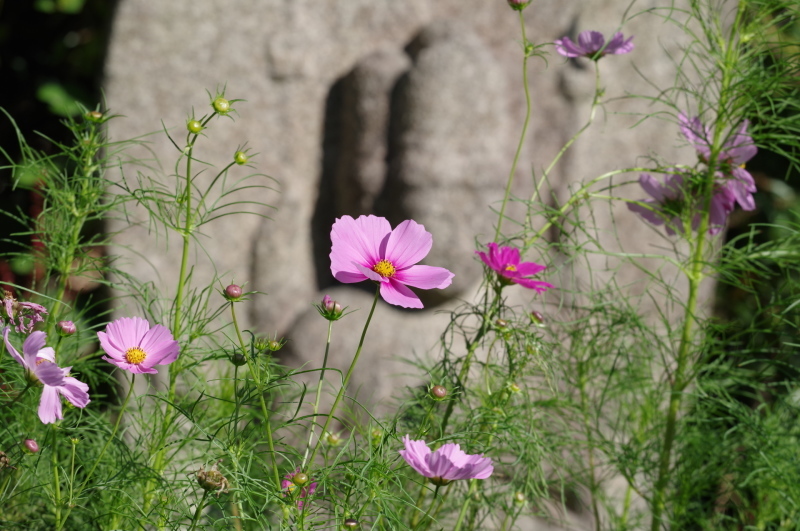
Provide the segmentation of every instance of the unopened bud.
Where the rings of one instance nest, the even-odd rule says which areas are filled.
[[[447,390],[444,386],[436,385],[431,388],[429,392],[432,398],[436,400],[441,400],[445,398],[448,394]]]
[[[62,336],[70,336],[76,333],[77,329],[76,325],[71,321],[59,321],[57,324],[58,333]]]
[[[246,364],[247,363],[247,359],[245,355],[240,352],[236,352],[230,359],[231,359],[231,363],[238,367],[238,366],[242,366]]]
[[[544,326],[545,319],[542,313],[537,311],[531,311],[530,316],[531,322],[535,325],[542,327]]]
[[[328,432],[326,435],[325,440],[330,446],[338,446],[342,443],[341,438],[339,434],[337,433],[332,433]]]
[[[331,299],[330,295],[325,295],[320,305],[316,306],[320,314],[326,319],[330,321],[334,321],[340,319],[343,313],[343,307],[336,301]]]
[[[507,0],[509,6],[514,10],[521,11],[527,7],[532,0]]]
[[[521,390],[519,386],[516,383],[512,382],[508,384],[507,389],[511,392],[515,394],[519,393]]]
[[[187,121],[187,130],[192,133],[196,134],[201,132],[204,128],[201,122],[195,119]]]
[[[243,291],[239,285],[231,284],[225,288],[224,293],[225,298],[230,301],[237,300],[242,297]]]
[[[508,322],[506,320],[502,319],[498,319],[495,321],[495,325],[499,328],[505,328],[508,326]]]
[[[267,346],[266,347],[268,351],[274,352],[278,351],[284,346],[285,342],[281,340],[272,339],[267,342]]]
[[[299,472],[292,477],[292,481],[296,486],[300,486],[301,487],[308,483],[309,479],[308,475],[304,473],[300,472]]]
[[[31,453],[37,453],[40,449],[39,445],[38,444],[35,440],[31,439],[25,439],[23,443],[24,446],[26,450],[27,451]]]
[[[103,119],[103,113],[95,110],[96,111],[91,111],[87,112],[85,116],[87,120],[88,120],[95,123],[100,123]]]
[[[235,163],[239,165],[243,165],[247,163],[249,159],[246,153],[242,151],[236,151],[234,158]]]
[[[514,495],[514,503],[520,505],[524,504],[527,500],[527,499],[524,493],[520,491],[517,491]]]
[[[219,96],[212,102],[212,106],[217,113],[224,115],[228,113],[232,109],[229,101],[223,97]]]
[[[352,518],[348,518],[346,519],[345,519],[342,525],[344,529],[355,529],[359,527],[359,523],[356,519]]]

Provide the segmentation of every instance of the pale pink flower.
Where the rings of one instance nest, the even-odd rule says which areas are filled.
[[[407,286],[423,289],[442,289],[450,285],[454,274],[445,268],[416,264],[426,256],[432,247],[432,236],[423,226],[411,220],[404,221],[393,230],[385,218],[368,215],[354,219],[347,215],[336,220],[331,230],[332,248],[330,255],[332,275],[339,281],[345,283],[355,283],[370,279],[380,284],[380,294],[387,303],[408,308],[423,308],[422,302]]]
[[[623,34],[620,32],[615,33],[611,40],[606,45],[604,36],[600,32],[594,31],[584,31],[579,34],[577,43],[573,42],[568,36],[554,41],[557,53],[568,58],[585,57],[593,60],[597,60],[605,55],[622,54],[630,53],[633,49],[632,36],[625,40]]]
[[[487,479],[493,472],[492,460],[482,455],[470,455],[461,450],[459,444],[453,443],[446,443],[433,453],[424,440],[411,440],[407,434],[403,439],[405,449],[398,451],[404,460],[419,473],[425,477],[430,478],[434,484],[443,485],[453,480],[466,479]]]
[[[63,419],[61,395],[76,407],[83,408],[90,402],[87,385],[68,375],[71,367],[59,368],[55,362],[55,351],[50,347],[45,347],[46,339],[46,333],[39,331],[33,332],[24,340],[22,356],[10,343],[8,339],[10,328],[6,327],[3,333],[4,341],[9,354],[21,365],[26,369],[27,377],[30,382],[38,382],[43,385],[43,389],[38,410],[39,419],[45,424],[53,423],[58,419]]]
[[[108,356],[102,358],[123,369],[135,374],[146,373],[155,375],[158,371],[153,366],[170,364],[177,359],[179,352],[178,342],[174,339],[169,329],[161,325],[156,325],[151,328],[147,320],[139,317],[118,319],[108,324],[105,331],[97,333],[101,346]]]
[[[498,274],[502,281],[506,283],[515,283],[541,293],[554,286],[546,282],[527,278],[546,270],[545,266],[532,262],[521,262],[519,249],[508,246],[499,246],[493,242],[487,245],[489,251],[488,255],[480,251],[476,251],[482,261]]]

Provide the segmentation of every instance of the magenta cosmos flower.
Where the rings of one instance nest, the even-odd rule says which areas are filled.
[[[489,251],[488,255],[480,251],[476,251],[484,263],[497,273],[503,283],[515,283],[541,293],[554,286],[549,283],[528,278],[545,270],[545,266],[532,262],[520,262],[520,253],[518,249],[510,246],[499,246],[493,242],[487,245]]]
[[[71,367],[59,368],[55,362],[55,351],[50,347],[45,347],[46,339],[46,334],[40,331],[32,332],[24,341],[22,355],[12,346],[8,339],[10,328],[6,327],[3,333],[4,341],[7,349],[13,358],[26,369],[26,376],[30,382],[38,382],[43,385],[43,389],[38,410],[39,419],[45,424],[53,423],[58,419],[63,419],[61,395],[76,407],[83,408],[90,402],[87,385],[68,375]]]
[[[313,482],[307,475],[301,473],[301,469],[297,468],[292,472],[284,476],[284,478],[281,482],[281,489],[286,491],[286,495],[293,495],[296,489],[300,489],[297,495],[297,508],[302,510],[304,503],[303,499],[313,494],[317,487],[317,482]],[[298,476],[303,476],[302,478],[298,478]],[[303,483],[302,485],[298,485],[298,483]],[[302,480],[305,480],[304,484]]]
[[[727,187],[735,199],[744,210],[754,210],[756,205],[752,194],[757,190],[752,176],[744,167],[745,163],[757,154],[757,148],[753,142],[752,137],[747,133],[748,121],[744,120],[738,130],[731,134],[722,147],[718,156],[718,173],[724,180],[723,186]],[[681,113],[678,117],[682,133],[695,148],[702,162],[709,163],[712,129],[701,123],[699,117],[689,118]]]
[[[683,175],[679,174],[668,175],[663,185],[649,174],[641,174],[639,181],[641,186],[653,198],[641,200],[645,205],[633,203],[628,203],[629,210],[638,213],[647,221],[658,226],[664,224],[668,235],[674,235],[678,232],[683,232],[682,213],[686,208],[696,211],[692,216],[692,229],[696,230],[699,225],[701,217],[700,209],[705,203],[700,196],[693,196]],[[725,225],[729,214],[733,209],[735,200],[733,194],[727,187],[715,185],[710,204],[708,233],[714,235],[721,231]]]
[[[420,474],[430,479],[434,484],[443,485],[453,480],[466,479],[487,479],[493,472],[492,460],[482,455],[470,455],[461,450],[459,444],[453,443],[446,443],[433,453],[424,440],[411,440],[407,434],[403,439],[405,449],[398,451],[404,460]]]
[[[442,289],[450,285],[454,274],[445,268],[416,264],[426,256],[432,247],[432,236],[422,225],[410,220],[403,221],[393,231],[389,222],[385,218],[369,215],[354,219],[347,215],[336,220],[331,230],[332,248],[330,255],[332,275],[339,281],[345,283],[355,283],[370,279],[380,284],[380,294],[387,303],[408,308],[423,308],[422,302],[407,286],[423,289]]]
[[[154,374],[158,372],[153,366],[170,364],[176,360],[179,353],[179,345],[167,328],[161,325],[156,325],[151,328],[147,320],[139,317],[121,318],[108,324],[105,331],[97,333],[101,346],[108,356],[102,358],[123,369],[135,374],[145,373]]]
[[[568,58],[585,57],[593,60],[597,60],[605,55],[617,55],[630,53],[634,48],[634,44],[632,43],[633,35],[626,40],[621,32],[616,32],[607,45],[604,37],[600,32],[594,31],[584,31],[579,34],[577,43],[573,42],[569,37],[565,37],[558,39],[554,42],[557,53]]]

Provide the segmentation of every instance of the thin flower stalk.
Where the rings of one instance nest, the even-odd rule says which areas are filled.
[[[75,500],[78,499],[86,488],[109,446],[115,438],[125,411],[132,395],[133,394],[136,374],[131,372],[131,381],[125,398],[121,406],[111,434],[105,443],[86,476],[84,480],[74,492],[74,496],[70,498],[66,512],[63,517],[56,525],[56,531],[60,531],[64,526],[72,508],[76,506]]]
[[[527,65],[528,59],[531,54],[531,46],[526,37],[525,20],[521,9],[518,13],[520,24],[524,53],[522,65],[523,85],[526,103],[526,112],[520,137],[507,181],[504,196],[498,216],[498,221],[494,239],[496,241],[500,239],[505,212],[518,163],[524,143],[531,116],[531,100]]]
[[[358,346],[351,363],[346,373],[341,386],[331,407],[321,431],[323,434],[327,432],[331,421],[334,417],[337,408],[342,399],[353,372],[360,356],[368,329],[376,307],[378,299],[381,293],[380,285],[376,289],[372,305],[363,329]],[[315,457],[321,445],[322,438],[318,438],[310,457],[302,471],[306,471],[312,465]]]
[[[310,429],[309,437],[303,460],[301,465],[301,469],[305,469],[311,446],[315,435],[316,423],[324,380],[325,371],[326,371],[332,334],[333,320],[328,320],[328,326],[325,351],[317,389],[313,406],[313,412]],[[324,435],[324,431],[321,433]]]

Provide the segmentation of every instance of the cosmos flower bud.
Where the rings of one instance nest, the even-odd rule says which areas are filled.
[[[95,123],[101,123],[103,120],[103,113],[97,110],[93,111],[87,112],[85,116],[87,120],[88,120]]]
[[[77,329],[76,325],[71,321],[59,321],[57,324],[57,328],[61,336],[70,336],[76,333]]]
[[[292,482],[297,486],[301,487],[307,484],[309,480],[308,475],[302,472],[297,472],[292,478]]]
[[[508,327],[508,321],[499,318],[495,321],[495,325],[499,328],[503,329]]]
[[[441,400],[445,398],[448,394],[447,390],[444,386],[438,385],[432,386],[429,392],[431,397],[436,400]]]
[[[532,311],[530,314],[530,318],[532,323],[543,328],[545,320],[544,317],[542,313],[538,311]]]
[[[325,441],[331,446],[339,446],[342,442],[341,436],[337,433],[328,432],[325,437]]]
[[[246,364],[247,362],[245,355],[240,352],[236,352],[230,359],[233,364],[238,367],[238,366],[242,366]]]
[[[229,113],[231,109],[231,105],[229,101],[221,96],[219,96],[212,101],[212,106],[216,112],[222,115],[225,115]]]
[[[201,122],[197,120],[193,119],[187,122],[187,130],[192,133],[196,134],[201,132],[204,128]]]
[[[322,300],[321,304],[316,306],[320,314],[326,319],[330,321],[334,321],[340,319],[343,314],[343,307],[336,301],[331,299],[330,295],[325,295]]]
[[[356,519],[352,518],[348,518],[346,519],[345,519],[342,525],[343,529],[355,529],[359,527],[359,523]]]
[[[38,444],[35,440],[31,439],[25,439],[23,443],[23,445],[26,451],[32,453],[37,453],[40,449],[39,445]]]
[[[530,4],[531,0],[507,0],[509,6],[513,9],[517,11],[521,11],[527,7]]]
[[[234,158],[235,163],[239,165],[243,165],[247,163],[249,161],[249,157],[247,155],[244,151],[236,151]]]
[[[243,291],[241,287],[235,284],[231,284],[225,288],[224,292],[224,296],[227,300],[232,301],[238,300],[242,297]]]
[[[527,499],[524,493],[520,491],[518,491],[514,494],[513,498],[515,504],[520,505],[524,505],[527,500]]]

